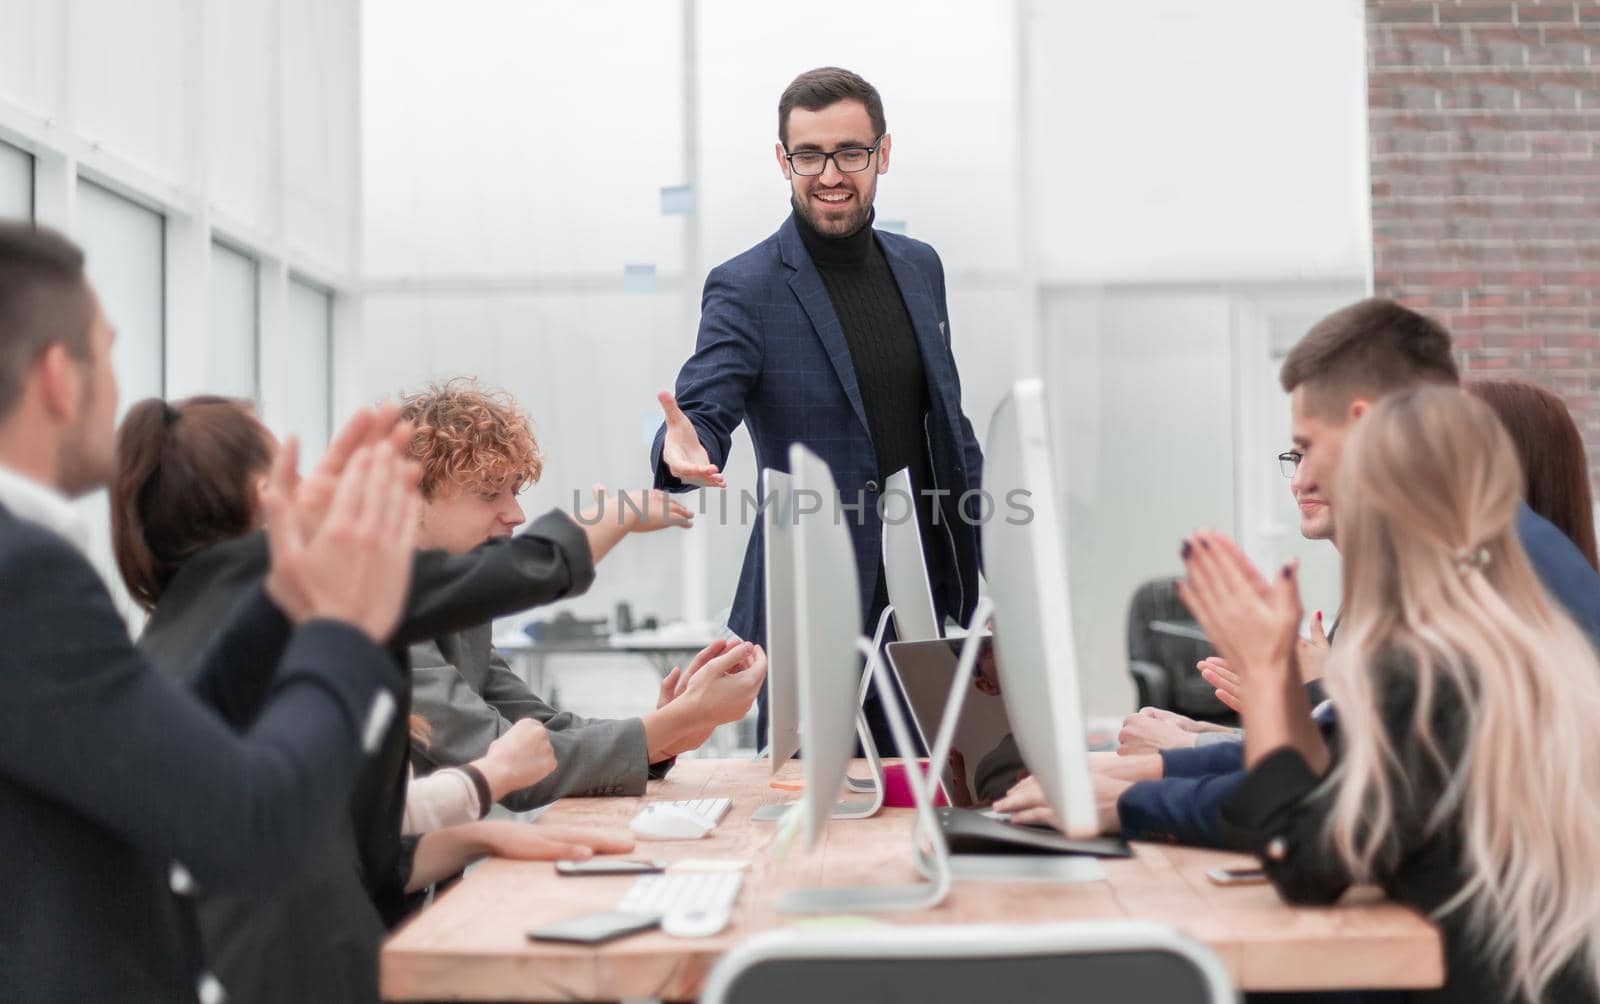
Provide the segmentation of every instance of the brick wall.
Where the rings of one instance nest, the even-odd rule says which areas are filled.
[[[1592,475],[1600,486],[1600,3],[1367,0],[1371,180],[1375,291],[1437,316],[1454,331],[1462,363],[1470,370],[1531,378],[1564,394],[1585,436]]]

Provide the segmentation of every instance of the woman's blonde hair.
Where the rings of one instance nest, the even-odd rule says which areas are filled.
[[[1329,779],[1331,843],[1358,879],[1371,879],[1381,862],[1391,866],[1396,807],[1416,797],[1383,723],[1384,690],[1396,686],[1411,702],[1410,739],[1426,768],[1446,781],[1436,805],[1416,805],[1429,835],[1458,820],[1465,885],[1436,915],[1464,911],[1467,929],[1531,1001],[1573,960],[1600,986],[1600,696],[1600,665],[1588,639],[1546,593],[1533,571],[1515,529],[1523,478],[1512,444],[1493,410],[1454,388],[1426,387],[1386,397],[1359,421],[1343,454],[1335,502],[1336,532],[1343,559],[1343,616],[1326,683],[1340,713],[1343,755]],[[1448,688],[1463,706],[1459,718],[1439,715],[1438,697]],[[1458,722],[1459,736],[1440,734]]]

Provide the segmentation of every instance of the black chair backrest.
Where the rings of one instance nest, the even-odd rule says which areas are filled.
[[[1162,667],[1168,678],[1172,709],[1193,716],[1225,715],[1228,710],[1215,696],[1213,689],[1195,670],[1196,663],[1216,653],[1207,641],[1152,627],[1157,623],[1194,627],[1192,616],[1177,595],[1175,577],[1146,581],[1135,591],[1129,608],[1127,628],[1129,661],[1143,661]]]
[[[846,1004],[850,1002],[881,1004],[990,1004],[1003,1001],[1158,1001],[1164,1004],[1207,1004],[1211,1001],[1203,975],[1191,961],[1176,954],[1157,950],[1131,950],[1097,953],[1032,955],[1000,958],[858,959],[766,960],[745,971],[732,985],[727,1004]]]

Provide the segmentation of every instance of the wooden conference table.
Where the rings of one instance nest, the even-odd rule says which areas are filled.
[[[717,957],[745,937],[774,928],[820,922],[775,911],[780,890],[820,885],[904,883],[918,878],[908,855],[911,810],[888,809],[871,819],[831,824],[819,849],[809,852],[796,844],[782,863],[771,858],[776,825],[750,820],[755,806],[796,796],[771,787],[767,763],[744,760],[693,760],[680,763],[663,782],[651,782],[646,800],[731,796],[733,808],[713,833],[703,840],[639,843],[634,856],[669,859],[740,858],[750,863],[730,926],[711,939],[678,939],[653,930],[596,948],[527,941],[526,929],[615,907],[632,877],[558,878],[549,862],[485,861],[392,936],[381,954],[381,987],[384,1000],[615,1000],[623,998],[694,999]],[[1240,990],[1266,990],[1440,986],[1443,980],[1442,946],[1434,927],[1406,908],[1382,900],[1374,890],[1354,890],[1335,908],[1286,907],[1268,885],[1216,887],[1204,875],[1213,866],[1245,863],[1239,854],[1138,843],[1134,859],[1105,861],[1106,881],[1072,885],[956,882],[945,902],[934,910],[879,915],[878,921],[895,924],[1058,922],[1134,919],[1167,923],[1216,950]],[[537,823],[625,828],[641,798],[572,798],[559,801]],[[790,763],[781,777],[799,779],[799,763]]]

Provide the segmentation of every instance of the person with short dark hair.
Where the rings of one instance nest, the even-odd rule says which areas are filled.
[[[895,513],[915,501],[937,614],[966,621],[978,601],[981,452],[961,405],[959,377],[953,355],[943,267],[936,252],[923,242],[873,227],[876,185],[889,168],[892,143],[878,91],[857,74],[834,66],[799,74],[779,97],[776,162],[787,183],[791,214],[773,236],[712,270],[706,279],[696,349],[678,374],[675,393],[658,395],[667,420],[656,434],[650,458],[657,487],[679,492],[695,486],[721,486],[735,428],[747,424],[759,469],[788,470],[790,444],[801,443],[827,462],[836,480],[855,553],[863,619],[869,633],[888,603],[881,562],[881,504]],[[761,518],[757,514],[727,625],[740,638],[763,642]],[[885,498],[887,478],[908,468],[915,500]],[[867,717],[881,746],[889,742],[875,691],[867,698]],[[765,694],[763,690],[760,729],[765,732]]]
[[[398,619],[409,582],[418,498],[409,466],[388,443],[363,441],[340,463],[323,468],[335,492],[317,506],[295,486],[292,446],[266,477],[271,556],[263,578],[211,623],[213,640],[196,656],[191,684],[179,688],[161,677],[134,647],[103,583],[81,552],[86,527],[68,500],[106,483],[112,472],[118,387],[110,359],[114,332],[84,274],[82,252],[52,231],[0,223],[0,637],[0,883],[8,894],[0,911],[0,973],[7,1001],[213,1001],[219,993],[195,933],[194,888],[265,889],[298,867],[337,811],[370,750],[365,737],[393,717],[406,682],[381,649]]]

